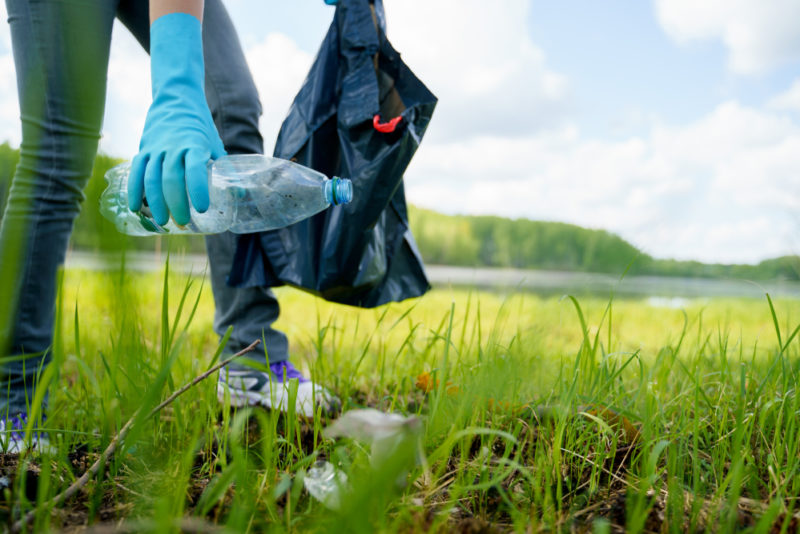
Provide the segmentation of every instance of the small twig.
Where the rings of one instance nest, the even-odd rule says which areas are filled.
[[[117,434],[101,455],[85,473],[66,489],[41,506],[42,508],[57,506],[73,496],[95,476],[116,450],[119,443],[123,441],[139,414],[138,409]],[[146,418],[148,419],[157,413],[186,391],[235,359],[255,349],[261,340],[256,340],[244,349],[206,371],[173,393],[165,400],[150,411]],[[11,532],[16,533],[21,531],[35,516],[37,509],[33,509],[12,525]]]
[[[150,499],[150,497],[148,497],[127,487],[119,482],[115,480],[114,482],[115,486],[126,492],[131,494],[142,499]]]

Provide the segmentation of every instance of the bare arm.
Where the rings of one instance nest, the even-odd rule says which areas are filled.
[[[204,4],[204,0],[149,0],[150,23],[152,24],[155,20],[164,15],[175,12],[187,13],[192,15],[202,22],[202,17]]]

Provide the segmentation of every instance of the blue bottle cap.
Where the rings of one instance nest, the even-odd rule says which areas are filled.
[[[353,189],[351,180],[337,177],[332,177],[330,184],[330,189],[326,189],[326,193],[328,193],[328,201],[334,205],[339,205],[346,204],[352,201],[353,195]]]

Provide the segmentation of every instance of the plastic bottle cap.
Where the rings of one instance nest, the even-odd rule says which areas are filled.
[[[352,201],[353,195],[352,180],[336,177],[332,177],[332,196],[331,203],[334,205],[339,205],[346,204]]]

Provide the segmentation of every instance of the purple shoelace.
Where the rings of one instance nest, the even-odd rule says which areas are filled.
[[[297,378],[300,383],[308,382],[310,380],[306,378],[287,360],[269,364],[270,370],[279,381],[284,381],[284,375],[287,380]]]
[[[8,420],[9,425],[6,430],[10,430],[9,435],[12,440],[17,441],[21,441],[25,439],[23,433],[28,421],[27,413],[23,412],[14,416]]]
[[[27,423],[27,413],[22,413],[17,415],[16,415],[10,420],[12,432],[10,434],[11,439],[15,441],[21,441],[25,439],[22,433]]]

